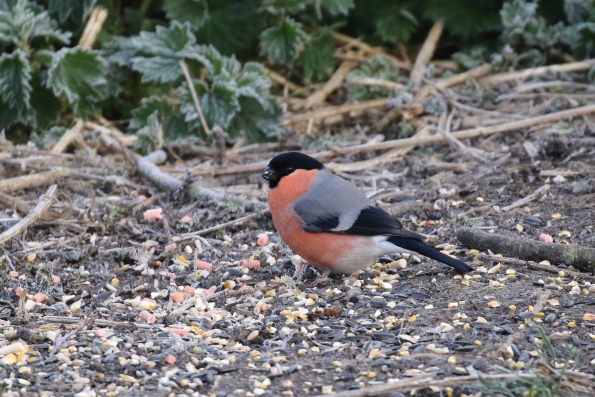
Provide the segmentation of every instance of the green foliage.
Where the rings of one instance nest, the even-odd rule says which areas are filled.
[[[303,68],[304,80],[307,82],[316,81],[320,81],[332,73],[335,63],[334,59],[335,43],[332,30],[327,27],[318,33],[311,35],[309,39],[304,45],[304,49],[300,54],[298,62]]]
[[[104,62],[97,51],[85,50],[80,47],[64,48],[54,54],[48,73],[47,86],[51,88],[56,96],[64,93],[72,105],[74,114],[87,118],[91,116],[96,110],[96,104],[108,97],[108,90],[107,81],[104,75],[105,71]]]
[[[98,52],[78,47],[55,49],[69,44],[72,34],[61,30],[56,20],[52,18],[50,12],[55,15],[62,21],[80,17],[82,22],[82,17],[94,1],[79,2],[68,9],[65,3],[50,1],[48,10],[33,2],[26,0],[3,0],[0,6],[0,86],[2,92],[0,102],[0,128],[6,128],[16,122],[36,128],[42,128],[55,121],[61,107],[60,98],[63,94],[66,99],[63,103],[72,107],[73,115],[86,118],[92,115],[98,109],[97,104],[108,97],[109,92],[105,75],[107,71],[103,59]]]
[[[277,62],[285,64],[290,64],[297,58],[305,36],[305,32],[301,28],[301,24],[289,17],[285,17],[278,26],[271,27],[262,32],[261,39],[262,54],[266,55],[269,61],[274,63]]]
[[[369,62],[360,65],[356,68],[348,73],[346,78],[348,82],[364,78],[370,78],[389,81],[396,82],[399,76],[399,70],[386,56],[378,55],[371,58]],[[351,99],[362,101],[379,97],[387,97],[395,92],[387,87],[372,85],[370,86],[354,84],[348,84],[348,94]]]
[[[251,142],[273,139],[279,134],[280,108],[270,94],[271,83],[261,61],[298,83],[307,84],[327,81],[338,63],[334,55],[339,44],[334,34],[337,30],[393,52],[397,43],[413,44],[408,49],[415,48],[423,42],[434,21],[443,21],[445,30],[436,54],[442,58],[451,55],[461,69],[469,69],[489,61],[497,71],[561,62],[568,53],[579,59],[595,56],[595,2],[591,0],[449,0],[172,0],[125,2],[114,0],[0,0],[0,127],[37,132],[49,126],[69,126],[74,117],[88,118],[100,113],[111,119],[131,119],[130,129],[145,138],[139,140],[144,151],[167,140],[192,137],[208,141],[180,62],[186,63],[206,121],[210,128],[218,126],[228,132],[231,142],[242,137]],[[407,73],[401,74],[389,59],[378,56],[350,71],[346,80],[371,79],[408,84]],[[98,5],[108,8],[109,16],[93,50],[76,47],[93,7]],[[408,97],[407,88],[400,93],[382,84],[370,85],[348,84],[348,96],[352,101],[394,96],[395,103],[405,103]],[[442,104],[435,102],[427,110],[440,113]]]
[[[14,109],[21,119],[26,115],[27,111],[30,106],[30,96],[32,89],[30,82],[31,76],[31,67],[26,57],[26,53],[19,49],[10,54],[5,53],[0,58],[0,90],[3,102],[8,105],[9,109]]]
[[[4,44],[10,43],[23,50],[28,54],[30,50],[29,46],[32,40],[40,37],[51,40],[55,40],[64,43],[68,43],[71,35],[70,33],[63,33],[57,27],[57,23],[51,19],[50,15],[39,6],[27,0],[19,0],[11,7],[8,5],[12,2],[5,2],[5,5],[0,13],[0,41]]]

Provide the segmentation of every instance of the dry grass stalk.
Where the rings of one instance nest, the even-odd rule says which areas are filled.
[[[563,72],[573,72],[585,70],[595,66],[595,60],[586,60],[588,61],[574,62],[565,64],[546,66],[510,72],[501,73],[488,76],[479,80],[479,84],[493,84],[506,82],[516,80],[521,80],[530,77],[534,77],[550,73]]]
[[[435,22],[430,31],[416,59],[409,78],[416,84],[420,84],[423,78],[423,74],[433,55],[438,41],[440,38],[443,31],[443,24],[440,22]]]
[[[15,191],[34,187],[45,186],[54,183],[56,179],[70,176],[72,172],[68,169],[58,168],[51,171],[11,178],[10,179],[0,180],[0,192]]]
[[[86,25],[82,35],[79,41],[79,45],[84,48],[92,48],[102,28],[102,27],[108,16],[108,11],[104,8],[99,6],[95,7]]]
[[[55,202],[55,197],[54,195],[57,188],[57,185],[53,185],[47,190],[46,194],[41,196],[36,206],[28,215],[6,231],[0,234],[0,245],[20,234],[27,228],[39,220],[42,216]]]
[[[180,60],[179,62],[183,72],[189,88],[192,98],[200,119],[202,127],[206,134],[206,135],[211,136],[211,130],[208,125],[206,119],[202,110],[198,96],[190,74],[187,65],[184,60]]]
[[[330,94],[337,89],[342,86],[344,80],[347,74],[357,63],[350,61],[344,61],[329,80],[322,86],[322,88],[316,91],[306,98],[303,106],[307,109],[319,104],[325,101]]]
[[[84,122],[80,119],[78,119],[74,126],[66,131],[52,149],[51,152],[55,154],[59,154],[63,152],[68,146],[71,143],[79,136],[82,131],[84,126]]]

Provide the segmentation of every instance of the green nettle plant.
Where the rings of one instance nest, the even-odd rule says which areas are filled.
[[[6,128],[16,121],[35,128],[43,128],[56,120],[62,107],[70,107],[74,116],[88,117],[98,110],[97,104],[107,98],[110,93],[105,75],[105,62],[99,52],[79,47],[65,47],[71,43],[71,33],[60,31],[58,24],[43,7],[26,0],[11,1],[1,0],[0,5],[0,91],[0,128]],[[72,12],[82,11],[85,5],[80,2],[78,6],[73,7]],[[58,11],[62,10],[58,7],[54,7]]]
[[[208,128],[221,127],[232,142],[241,138],[248,142],[274,140],[281,131],[279,124],[280,108],[270,93],[271,83],[263,63],[294,81],[305,85],[328,80],[336,65],[335,53],[338,43],[334,34],[336,29],[355,37],[362,37],[371,44],[393,50],[396,43],[423,42],[433,21],[440,20],[444,22],[446,50],[461,48],[468,49],[453,56],[462,68],[472,68],[490,59],[497,69],[519,68],[563,61],[565,55],[571,53],[578,59],[592,56],[595,39],[595,6],[592,0],[509,0],[502,2],[486,0],[151,0],[132,2],[117,0],[0,0],[0,130],[43,132],[47,139],[62,126],[70,126],[75,117],[86,119],[98,114],[115,119],[130,119],[129,129],[139,135],[138,148],[146,150],[166,140],[192,137],[209,141],[197,109],[202,110]],[[387,58],[375,57],[351,71],[347,77],[349,99],[362,100],[393,95],[400,101],[407,90],[407,73],[401,73]],[[108,8],[109,16],[92,50],[75,45],[94,6]],[[371,79],[398,81],[406,86],[402,93],[385,87],[349,84],[350,80]],[[198,97],[199,106],[195,105],[189,83],[182,70],[181,61],[188,66],[191,84]]]
[[[139,131],[142,138],[139,142],[140,148],[151,139],[151,115],[159,123],[165,136],[172,137],[198,134],[204,137],[206,133],[200,120],[197,106],[194,102],[180,64],[181,60],[187,64],[208,128],[219,127],[229,134],[230,139],[244,138],[248,141],[263,141],[274,137],[280,132],[277,120],[280,114],[279,108],[269,94],[271,83],[262,64],[249,61],[243,65],[233,56],[225,56],[212,46],[198,44],[189,24],[175,21],[168,27],[158,26],[154,32],[142,32],[137,36],[125,39],[121,37],[106,53],[107,60],[117,65],[130,68],[141,75],[141,82],[151,87],[154,94],[142,100],[140,106],[134,110],[130,128]]]

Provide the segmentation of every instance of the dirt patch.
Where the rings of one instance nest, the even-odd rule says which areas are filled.
[[[457,244],[455,231],[467,225],[498,234],[536,239],[544,232],[556,240],[592,247],[594,242],[593,150],[584,146],[585,133],[571,133],[561,142],[557,134],[524,133],[474,143],[476,149],[486,150],[485,163],[468,154],[454,153],[446,146],[426,147],[387,167],[366,171],[352,180],[381,205],[398,216],[407,228],[432,236],[444,250],[466,261],[479,270],[461,278],[441,264],[424,258],[407,258],[406,269],[392,269],[389,264],[398,256],[384,258],[370,269],[351,276],[334,276],[316,288],[304,289],[289,280],[294,270],[292,254],[277,236],[268,214],[198,237],[180,241],[168,252],[163,247],[188,232],[204,229],[245,215],[245,208],[208,200],[190,202],[159,194],[140,180],[132,180],[128,187],[100,180],[93,186],[75,179],[61,180],[54,211],[64,216],[40,221],[4,246],[0,307],[2,364],[0,370],[8,394],[24,389],[28,395],[171,395],[310,395],[368,387],[388,381],[425,375],[437,379],[481,373],[535,372],[543,362],[590,374],[595,373],[595,321],[584,315],[594,312],[595,277],[557,262],[537,270],[527,265],[491,260]],[[546,195],[508,213],[497,210],[540,188],[546,182],[552,186]],[[20,199],[32,208],[43,191],[32,189],[20,193]],[[150,207],[163,208],[162,220],[145,220],[142,213]],[[458,394],[479,390],[477,383],[452,386]],[[6,177],[20,174],[19,164],[4,163]],[[214,265],[211,271],[192,269],[196,258]],[[260,260],[260,270],[239,266],[241,261]],[[538,156],[531,158],[520,142],[532,142]],[[253,200],[263,199],[265,189],[254,185]],[[259,234],[268,233],[268,244],[257,246]],[[438,160],[459,164],[456,170],[446,169]],[[143,207],[139,194],[156,197]],[[152,313],[155,323],[147,323],[142,310]],[[552,354],[538,327],[542,328],[552,344]],[[317,274],[310,268],[304,279],[310,282]],[[428,150],[445,150],[445,155],[428,154]],[[355,155],[350,160],[365,160],[367,155]],[[422,395],[437,394],[426,388]]]

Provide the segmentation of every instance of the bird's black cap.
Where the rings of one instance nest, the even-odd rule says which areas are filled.
[[[299,152],[287,152],[274,157],[270,162],[266,169],[262,172],[262,177],[269,181],[269,187],[273,188],[277,186],[282,177],[290,174],[297,169],[308,170],[319,170],[324,168],[323,164],[317,160],[309,156]]]

